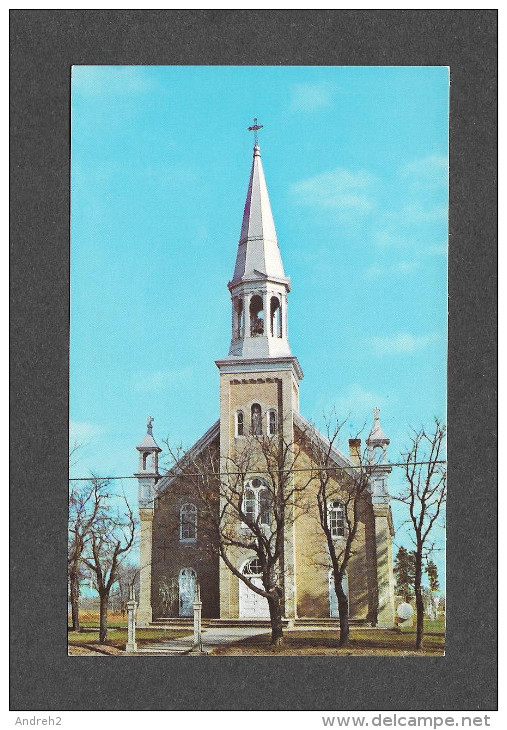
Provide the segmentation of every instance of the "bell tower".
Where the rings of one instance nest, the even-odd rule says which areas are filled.
[[[227,358],[215,361],[221,375],[221,447],[232,445],[234,439],[260,432],[270,435],[270,429],[292,429],[292,413],[299,410],[299,381],[304,377],[298,361],[291,353],[288,336],[288,294],[290,290],[290,279],[285,275],[269,198],[256,132],[263,127],[255,121],[251,128],[255,134],[252,163],[233,276],[228,285],[231,297],[232,325],[231,340]]]
[[[228,286],[231,297],[232,323],[231,341],[227,357],[216,361],[220,374],[220,448],[223,460],[241,451],[249,435],[281,436],[288,445],[294,441],[293,413],[299,411],[299,381],[304,377],[299,362],[291,352],[288,336],[288,294],[290,290],[290,279],[285,275],[276,233],[256,132],[263,127],[255,121],[251,129],[255,134],[252,163],[233,276]],[[294,582],[294,529],[293,524],[284,535],[284,567],[287,578],[285,589],[285,616],[292,619],[295,615],[296,598]],[[238,617],[237,580],[221,563],[220,576],[221,618],[234,618]]]

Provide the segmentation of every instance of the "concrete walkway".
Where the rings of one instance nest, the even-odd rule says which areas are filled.
[[[208,652],[215,647],[228,644],[254,636],[265,634],[270,634],[270,628],[248,627],[207,627],[202,630],[202,642],[204,651]],[[193,647],[193,633],[189,633],[188,636],[166,640],[147,646],[139,646],[137,654],[166,654],[173,655],[189,653]]]

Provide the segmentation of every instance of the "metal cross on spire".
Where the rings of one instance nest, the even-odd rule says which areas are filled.
[[[257,123],[259,119],[255,118],[253,119],[254,123],[252,126],[248,127],[248,131],[254,131],[254,145],[258,147],[258,133],[257,135],[258,130],[262,129],[264,125],[260,125]]]

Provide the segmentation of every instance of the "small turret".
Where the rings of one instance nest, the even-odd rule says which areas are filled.
[[[135,475],[139,481],[139,507],[151,507],[153,503],[153,489],[160,475],[158,467],[158,454],[162,451],[154,439],[152,429],[152,424],[154,419],[150,416],[147,421],[147,432],[143,440],[136,448],[139,453],[139,458],[138,471]]]
[[[387,448],[390,443],[390,439],[386,435],[381,427],[379,415],[381,411],[377,408],[373,408],[374,419],[374,423],[371,431],[366,441],[368,462],[371,468],[371,475],[370,479],[373,503],[389,503],[388,478],[392,468],[387,462]]]
[[[392,467],[387,460],[387,450],[390,440],[386,435],[381,427],[378,408],[373,408],[374,422],[372,429],[366,441],[369,470],[369,479],[373,510],[375,521],[375,534],[377,565],[378,599],[377,619],[376,626],[384,628],[392,628],[394,624],[394,582],[392,556],[392,540],[394,532],[388,484],[388,480]]]
[[[390,443],[390,439],[385,434],[380,424],[379,415],[380,411],[377,407],[373,409],[374,419],[374,424],[366,442],[368,449],[368,460],[370,464],[381,464],[386,462],[387,458],[387,447]]]
[[[147,420],[147,432],[143,440],[136,448],[139,452],[139,466],[138,473],[134,476],[159,476],[158,465],[158,455],[161,451],[154,439],[152,429],[153,417],[149,416]]]
[[[136,448],[139,453],[139,468],[135,476],[138,480],[138,494],[140,526],[140,581],[139,604],[137,615],[137,622],[139,626],[146,626],[152,621],[151,593],[151,566],[153,545],[152,537],[154,506],[155,486],[160,476],[158,466],[158,454],[162,451],[154,439],[152,429],[153,417],[149,416],[147,420],[147,432],[143,440]]]

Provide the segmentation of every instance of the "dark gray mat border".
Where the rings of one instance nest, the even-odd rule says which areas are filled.
[[[496,381],[496,177],[497,173],[496,60],[497,14],[495,10],[264,11],[226,10],[11,10],[11,485],[10,500],[11,538],[11,709],[20,711],[107,710],[493,710],[497,707]],[[449,389],[448,648],[445,658],[206,658],[73,658],[66,656],[66,537],[69,279],[69,101],[71,64],[366,65],[446,65],[451,67],[451,198],[449,284]]]

